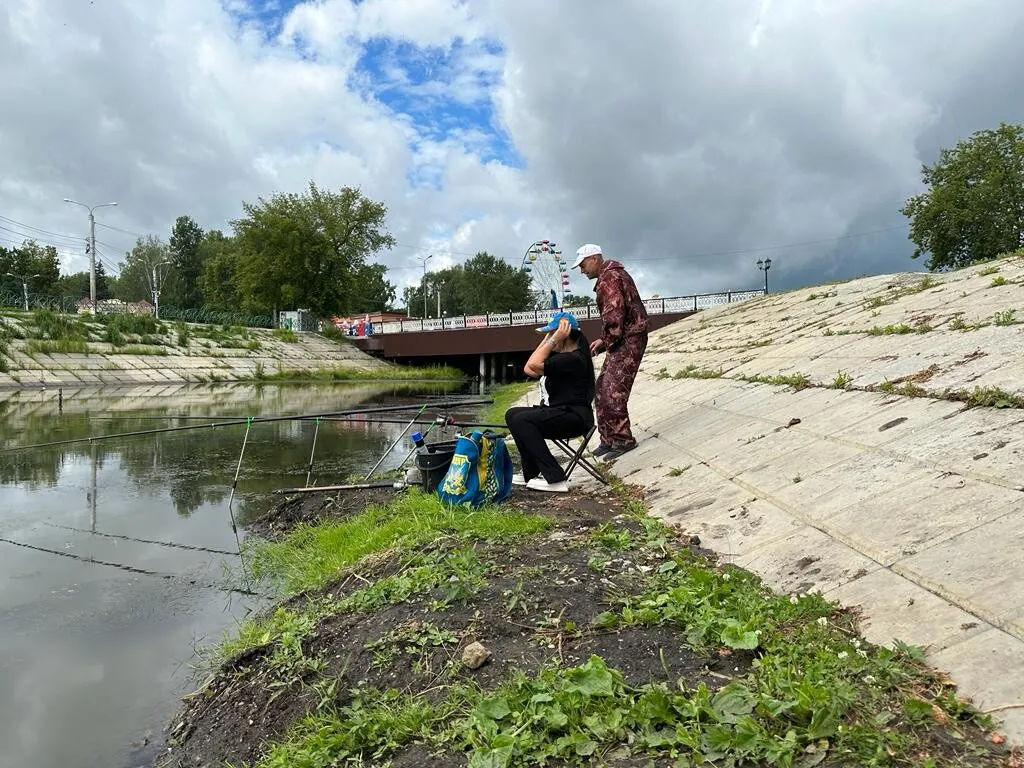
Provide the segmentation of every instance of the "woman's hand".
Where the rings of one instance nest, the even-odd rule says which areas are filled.
[[[571,327],[569,322],[566,318],[562,318],[559,323],[558,326],[551,335],[552,340],[556,345],[568,338],[571,332]]]
[[[605,345],[602,339],[597,339],[591,343],[590,348],[592,356],[598,354],[605,350]]]

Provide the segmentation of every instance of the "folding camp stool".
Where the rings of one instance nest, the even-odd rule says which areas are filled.
[[[578,464],[593,477],[603,484],[609,484],[603,476],[583,455],[596,429],[596,424],[581,439],[581,443],[577,449],[573,449],[568,439],[551,439],[553,443],[571,459],[565,469],[566,480]]]

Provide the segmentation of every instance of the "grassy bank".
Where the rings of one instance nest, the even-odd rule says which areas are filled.
[[[986,720],[958,699],[949,681],[925,667],[920,650],[900,645],[891,650],[872,646],[858,637],[854,617],[816,595],[774,595],[751,573],[720,564],[681,533],[647,517],[641,498],[621,486],[608,496],[568,498],[519,493],[499,509],[447,510],[436,498],[415,492],[355,514],[292,530],[278,540],[253,546],[253,569],[289,596],[274,612],[245,624],[219,648],[220,671],[183,714],[171,752],[173,765],[218,764],[264,768],[311,768],[337,765],[454,766],[588,765],[971,766],[1013,764],[991,741]]]
[[[268,372],[258,363],[256,369],[249,379],[256,381],[278,382],[293,381],[462,381],[466,376],[459,370],[450,366],[424,367],[391,365],[376,367],[370,370],[346,367],[307,369],[289,369],[281,368]]]
[[[504,416],[506,411],[529,393],[535,392],[538,386],[536,380],[503,385],[488,393],[495,401],[481,410],[480,421],[484,423],[492,423],[499,424],[504,423]]]

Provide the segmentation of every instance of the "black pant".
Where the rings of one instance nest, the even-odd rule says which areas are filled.
[[[565,471],[552,454],[546,443],[545,439],[568,439],[585,435],[593,425],[593,411],[587,406],[534,406],[510,408],[504,416],[520,455],[524,479],[529,480],[541,474],[550,484],[566,480]]]

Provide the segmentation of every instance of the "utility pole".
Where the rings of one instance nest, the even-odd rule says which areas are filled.
[[[423,318],[426,319],[428,312],[427,304],[428,296],[426,285],[427,263],[433,256],[433,253],[425,257],[416,257],[421,260],[423,268],[423,278],[421,288],[423,295],[424,306],[423,313]]]
[[[18,275],[9,271],[6,275],[19,279],[23,288],[23,295],[24,309],[27,313],[29,311],[28,296],[28,292],[27,288],[29,280],[40,277],[40,275],[36,274],[29,276]]]
[[[440,318],[441,316],[441,294],[440,285],[436,286],[437,308],[437,317]]]
[[[64,198],[64,202],[79,205],[85,208],[89,211],[89,246],[90,268],[90,292],[91,314],[96,315],[96,255],[95,222],[94,211],[96,208],[117,206],[117,202],[96,205],[91,207],[83,203],[68,198]]]

